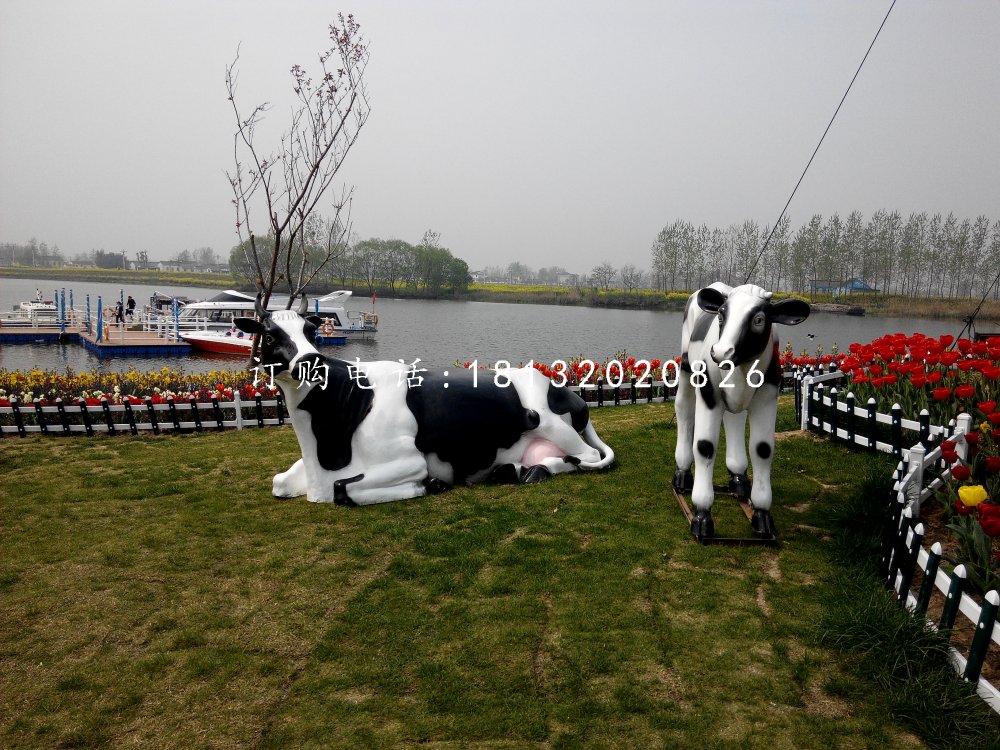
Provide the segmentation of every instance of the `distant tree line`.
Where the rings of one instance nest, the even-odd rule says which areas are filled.
[[[318,271],[314,279],[315,284],[341,287],[362,284],[370,294],[378,289],[394,293],[399,289],[420,290],[429,294],[438,294],[445,290],[462,291],[467,289],[472,280],[467,263],[440,245],[440,234],[429,229],[417,246],[402,240],[374,238],[357,241],[337,249]],[[236,245],[230,254],[230,270],[236,276],[253,283],[254,279],[242,245]],[[295,253],[305,253],[308,266],[311,245],[307,242],[290,249],[294,259]]]
[[[770,228],[749,220],[723,229],[678,220],[662,228],[651,248],[650,282],[659,290],[694,289],[717,280],[736,285],[749,280],[774,291],[808,292],[856,279],[881,293],[946,297],[979,297],[986,293],[1000,270],[1000,221],[993,222],[986,216],[963,220],[952,214],[912,213],[904,220],[900,213],[878,210],[867,220],[856,210],[843,219],[836,213],[824,220],[818,213],[794,232],[787,216],[779,223],[764,255],[756,261]],[[1000,290],[992,288],[991,297],[1000,298]]]

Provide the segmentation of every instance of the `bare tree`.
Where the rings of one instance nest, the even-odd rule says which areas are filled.
[[[226,70],[226,87],[236,120],[234,139],[234,170],[227,174],[233,191],[237,234],[265,307],[278,281],[286,281],[290,308],[292,301],[330,260],[344,252],[350,229],[349,207],[353,189],[344,188],[332,201],[333,216],[324,221],[325,240],[318,245],[307,238],[307,223],[335,178],[371,111],[363,78],[369,58],[368,48],[352,15],[338,15],[337,23],[329,25],[330,48],[318,56],[319,74],[314,78],[298,63],[291,68],[295,101],[288,130],[282,135],[277,152],[266,151],[256,140],[257,130],[270,107],[267,103],[257,105],[246,116],[236,102],[238,56]]]
[[[626,292],[630,292],[634,291],[641,285],[644,272],[636,266],[632,264],[627,264],[620,269],[620,275],[623,287]]]
[[[613,265],[606,260],[604,263],[594,267],[591,271],[591,278],[594,283],[600,285],[603,289],[608,290],[617,273]]]

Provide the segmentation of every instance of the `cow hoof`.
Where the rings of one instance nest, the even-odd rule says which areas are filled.
[[[515,484],[520,482],[517,467],[513,464],[503,464],[493,468],[489,478],[491,482],[498,484]]]
[[[521,478],[521,482],[526,484],[539,482],[549,478],[553,475],[544,465],[534,465],[523,470]]]
[[[754,534],[761,538],[772,539],[776,537],[776,529],[773,518],[769,510],[758,509],[754,511],[751,521],[751,524]]]
[[[738,500],[744,500],[748,499],[750,495],[751,484],[747,474],[736,474],[730,473],[729,488],[730,492],[735,495]]]
[[[425,480],[424,484],[426,489],[429,494],[439,494],[451,489],[451,485],[443,480],[431,477]]]
[[[676,469],[672,483],[674,488],[681,494],[690,493],[693,488],[693,475],[690,469]]]
[[[356,502],[350,498],[347,492],[347,485],[359,481],[364,478],[364,474],[359,474],[353,477],[334,481],[334,502],[336,505],[349,506],[357,506]]]
[[[710,510],[697,510],[691,522],[691,531],[698,541],[710,539],[714,536],[714,522]]]

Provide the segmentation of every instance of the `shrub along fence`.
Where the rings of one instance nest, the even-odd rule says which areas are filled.
[[[965,564],[956,565],[950,574],[941,569],[942,545],[935,542],[929,550],[923,547],[925,527],[919,520],[921,504],[944,486],[952,472],[941,456],[944,439],[954,440],[962,458],[966,459],[968,447],[963,436],[971,429],[972,417],[963,413],[945,425],[932,425],[927,410],[923,410],[916,421],[904,418],[899,404],[893,404],[889,413],[878,412],[874,397],[858,407],[852,394],[840,392],[845,375],[835,370],[825,372],[808,369],[796,371],[796,414],[802,429],[829,436],[833,441],[891,454],[901,458],[896,468],[890,514],[880,562],[887,587],[893,591],[899,603],[925,618],[931,627],[952,633],[960,616],[967,619],[974,628],[971,644],[965,656],[953,647],[949,655],[953,665],[964,681],[976,683],[978,693],[996,713],[1000,713],[1000,691],[980,674],[991,643],[1000,646],[1000,625],[997,621],[1000,596],[994,589],[984,594],[982,605],[964,591],[968,576]],[[927,616],[933,599],[941,613],[935,620]],[[920,584],[916,592],[910,590],[919,574]],[[914,436],[918,442],[909,445]]]

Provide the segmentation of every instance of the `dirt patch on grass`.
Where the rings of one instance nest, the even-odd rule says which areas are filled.
[[[758,608],[762,611],[766,618],[770,620],[773,615],[773,611],[766,598],[766,594],[763,585],[758,585],[756,591],[756,601]]]
[[[843,700],[827,694],[820,685],[818,680],[814,680],[809,685],[803,699],[807,713],[825,718],[834,719],[845,718],[851,716],[852,712],[849,705]]]

